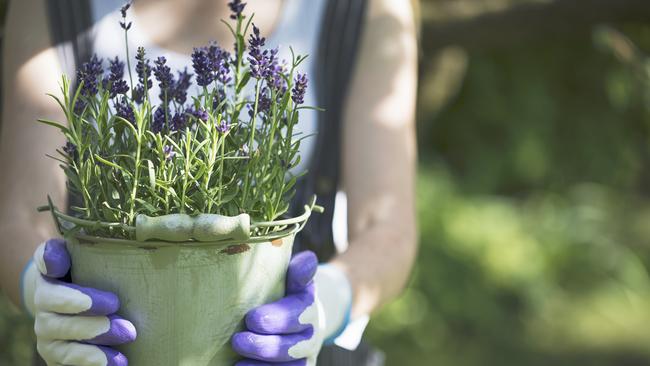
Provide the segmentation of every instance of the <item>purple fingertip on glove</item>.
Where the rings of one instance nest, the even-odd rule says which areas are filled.
[[[65,240],[56,238],[55,239],[51,239],[46,242],[43,252],[43,260],[47,273],[43,274],[52,278],[60,278],[65,276],[69,270],[71,265],[70,258],[66,248]]]
[[[235,366],[291,366],[307,366],[307,360],[299,360],[287,362],[277,363],[270,364],[270,363],[264,361],[252,360],[248,359],[237,362]]]
[[[110,346],[133,342],[136,338],[136,330],[132,323],[116,315],[109,315],[108,318],[110,322],[110,328],[106,333],[99,335],[92,339],[85,341],[88,343],[99,345],[105,345]]]
[[[232,339],[232,346],[235,351],[247,359],[238,362],[238,366],[275,364],[282,365],[306,365],[305,355],[296,356],[295,345],[307,341],[311,341],[314,336],[314,324],[317,319],[317,311],[315,307],[315,286],[313,281],[318,265],[317,256],[312,252],[307,251],[295,255],[290,261],[287,272],[286,287],[286,296],[278,301],[260,306],[252,310],[246,315],[245,320],[247,331],[236,333]]]
[[[128,359],[121,353],[109,347],[99,346],[98,347],[106,356],[107,362],[107,366],[128,366]]]
[[[293,256],[289,264],[287,272],[286,291],[288,294],[300,292],[303,289],[312,281],[316,273],[318,266],[318,260],[314,252],[310,251],[304,251]]]

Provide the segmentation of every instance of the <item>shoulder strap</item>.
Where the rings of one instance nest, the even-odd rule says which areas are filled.
[[[85,62],[91,57],[92,49],[92,41],[89,32],[92,25],[92,16],[90,0],[44,0],[46,9],[52,44],[57,50],[63,71],[76,84],[76,72],[77,66]],[[68,212],[72,213],[69,207],[82,205],[80,196],[68,193]]]
[[[48,18],[49,27],[53,45],[57,48],[64,72],[70,77],[74,79],[76,67],[89,59],[92,52],[92,41],[88,32],[92,26],[92,16],[90,0],[44,0]]]
[[[319,47],[316,55],[317,61],[317,73],[313,77],[317,90],[318,107],[326,109],[320,113],[317,139],[310,163],[308,172],[298,185],[293,207],[293,213],[298,213],[304,204],[315,193],[318,197],[318,203],[326,208],[324,213],[311,216],[310,220],[299,236],[297,250],[314,250],[322,262],[329,259],[336,253],[332,232],[332,225],[335,197],[340,184],[341,130],[344,104],[355,64],[357,52],[363,28],[367,4],[367,0],[328,0],[322,24]]]

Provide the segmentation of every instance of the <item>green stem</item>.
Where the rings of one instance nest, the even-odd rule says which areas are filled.
[[[131,90],[133,90],[133,82],[131,66],[130,61],[130,57],[128,39],[128,32],[125,28],[125,39],[126,57],[127,67],[129,75],[130,85]]]
[[[221,156],[219,172],[219,176],[218,180],[219,182],[218,201],[220,206],[219,209],[219,213],[223,213],[221,211],[222,202],[223,180],[224,159],[225,151],[225,141],[226,135],[224,134],[221,141],[221,149],[220,154]]]
[[[285,164],[281,170],[282,173],[280,177],[281,182],[276,203],[273,208],[273,215],[277,212],[283,197],[283,193],[286,183],[286,169],[285,167],[289,165],[289,155],[291,151],[293,142],[292,135],[294,117],[297,112],[297,107],[294,107],[290,116],[290,120],[288,122],[287,134],[285,138],[285,143],[284,156],[283,160]],[[269,218],[271,220],[276,219],[273,216]]]
[[[206,192],[208,191],[214,165],[218,148],[218,143],[221,141],[218,137],[218,133],[216,129],[216,124],[213,123],[208,125],[208,135],[212,140],[212,145],[209,152],[207,173],[205,174],[204,183],[204,188]],[[207,199],[207,208],[206,213],[211,213],[212,205],[213,202],[210,196],[210,199]],[[219,190],[219,198],[221,195],[221,187]],[[219,123],[219,118],[217,118],[217,123]]]
[[[186,136],[185,147],[186,147],[183,177],[183,184],[182,189],[180,213],[185,213],[185,205],[187,188],[187,184],[189,176],[191,148],[191,134],[189,130],[186,130]]]
[[[253,115],[250,123],[251,127],[251,131],[248,145],[249,155],[249,162],[246,167],[245,180],[243,192],[242,196],[241,207],[244,208],[246,207],[246,201],[249,188],[250,172],[250,167],[252,162],[253,146],[255,134],[259,95],[260,91],[260,83],[259,79],[256,83],[256,88],[254,108]]]
[[[136,138],[136,153],[134,175],[130,200],[129,221],[130,224],[133,224],[135,217],[134,218],[136,200],[137,194],[137,189],[139,181],[141,160],[142,134],[142,130],[138,128]]]

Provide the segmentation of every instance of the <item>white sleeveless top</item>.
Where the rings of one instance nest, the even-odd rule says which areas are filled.
[[[310,80],[305,99],[305,105],[317,106],[314,81],[315,58],[320,31],[321,19],[324,12],[326,0],[285,0],[275,31],[271,35],[261,30],[263,36],[267,38],[266,47],[271,48],[279,47],[278,59],[291,61],[290,46],[299,55],[311,55],[299,67],[299,72],[306,72]],[[125,4],[124,0],[92,0],[92,13],[94,25],[92,29],[93,51],[97,56],[105,61],[117,56],[122,60],[126,60],[126,55],[123,32],[119,24],[121,20],[120,8]],[[136,13],[130,8],[126,21],[132,21],[132,26],[128,33],[130,60],[133,72],[135,72],[135,55],[138,47],[144,47],[148,58],[152,61],[163,55],[175,76],[177,70],[182,70],[187,67],[188,72],[193,73],[191,55],[162,48],[154,44],[139,24]],[[294,131],[301,137],[313,135],[317,132],[318,112],[311,110],[301,110],[299,122]],[[297,173],[306,170],[313,151],[315,139],[311,137],[302,139],[300,149],[301,161],[293,171]],[[158,105],[159,86],[155,82],[150,91],[150,97],[153,104]],[[199,89],[195,84],[188,92],[188,100],[199,93]],[[252,86],[247,92],[252,95]],[[206,45],[192,45],[193,48]],[[215,0],[224,2],[226,7],[225,0]]]

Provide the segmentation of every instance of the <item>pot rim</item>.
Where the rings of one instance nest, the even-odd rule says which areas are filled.
[[[60,211],[53,203],[48,195],[48,205],[39,207],[38,212],[49,211],[60,234],[64,236],[72,236],[77,239],[92,243],[105,243],[144,248],[151,248],[181,246],[189,247],[222,246],[245,243],[253,244],[277,240],[294,235],[304,228],[312,212],[322,213],[324,209],[316,204],[316,196],[314,195],[308,204],[304,204],[304,212],[299,216],[272,221],[250,223],[251,227],[259,230],[248,238],[244,239],[233,239],[229,238],[211,241],[198,241],[194,240],[182,241],[149,240],[143,241],[101,236],[89,235],[82,232],[85,227],[93,227],[116,228],[135,233],[135,227],[120,223],[109,223],[82,219],[67,215]]]
[[[153,249],[163,247],[201,247],[224,246],[243,244],[257,244],[267,242],[271,242],[295,235],[302,229],[303,225],[295,224],[280,231],[273,232],[271,235],[252,237],[248,239],[241,240],[227,239],[216,241],[188,241],[176,242],[157,240],[138,241],[136,240],[88,235],[80,232],[73,229],[62,232],[63,236],[71,236],[86,243],[99,244],[99,243],[120,245],[145,249]]]

